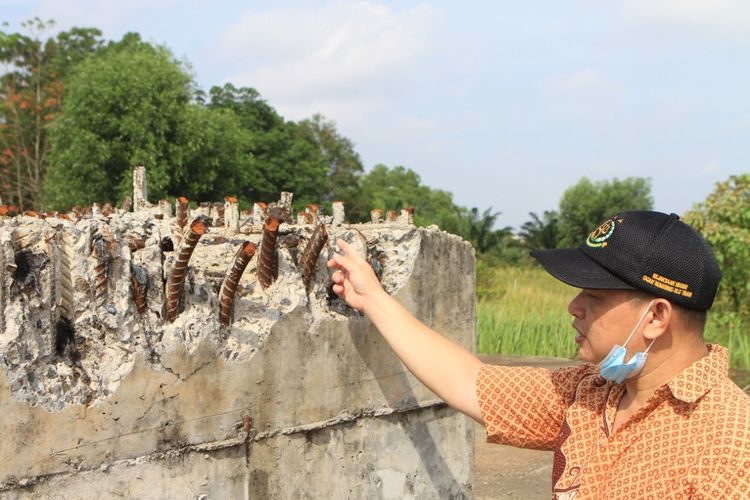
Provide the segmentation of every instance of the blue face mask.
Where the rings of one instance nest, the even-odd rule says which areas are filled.
[[[614,345],[610,352],[599,364],[600,375],[607,380],[620,384],[626,379],[633,377],[640,372],[645,364],[648,352],[653,344],[655,340],[654,338],[644,352],[638,352],[627,362],[625,362],[625,357],[627,353],[626,346],[645,318],[651,307],[654,301],[651,301],[631,332],[624,345]]]

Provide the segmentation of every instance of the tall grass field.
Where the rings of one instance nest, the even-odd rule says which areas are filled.
[[[567,311],[567,305],[579,291],[556,280],[539,267],[526,266],[512,267],[500,266],[492,268],[480,260],[477,265],[477,352],[516,355],[530,355],[572,358],[576,356],[575,332],[571,327],[572,317]],[[723,345],[729,349],[731,367],[750,371],[750,332],[745,330],[741,321],[729,315],[711,312],[705,334],[706,341]]]

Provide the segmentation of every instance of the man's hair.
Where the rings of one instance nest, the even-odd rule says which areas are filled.
[[[707,319],[708,311],[704,310],[695,310],[676,305],[670,301],[674,310],[677,311],[677,319],[681,324],[684,329],[699,334],[702,339]],[[655,298],[647,293],[639,290],[630,290],[632,300],[644,303],[649,302]]]

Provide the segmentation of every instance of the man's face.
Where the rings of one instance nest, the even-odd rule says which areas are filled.
[[[576,330],[577,334],[575,341],[579,346],[581,360],[591,363],[598,363],[609,353],[614,344],[623,344],[645,310],[646,306],[642,301],[634,300],[630,292],[623,290],[600,290],[584,289],[569,303],[568,310],[574,317],[572,326]],[[629,355],[637,351],[645,350],[645,342],[641,336],[636,334],[631,340],[627,347]]]

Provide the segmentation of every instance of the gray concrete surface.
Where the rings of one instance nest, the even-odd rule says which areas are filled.
[[[471,498],[473,491],[474,424],[449,409],[407,372],[369,322],[327,293],[329,278],[324,263],[332,244],[321,255],[310,295],[304,291],[296,257],[313,227],[282,225],[281,233],[290,243],[279,251],[279,280],[265,291],[257,285],[252,262],[239,284],[232,326],[224,328],[218,320],[218,289],[237,245],[245,239],[259,241],[258,228],[246,227],[243,234],[226,227],[213,228],[200,240],[191,260],[184,288],[184,307],[174,324],[164,321],[163,284],[173,265],[174,253],[162,244],[174,229],[169,219],[155,219],[148,212],[70,221],[24,217],[0,221],[0,282],[4,330],[0,334],[0,492],[2,498],[251,498]],[[470,244],[442,232],[401,224],[389,223],[331,227],[331,242],[337,235],[351,239],[366,256],[373,252],[382,260],[384,286],[420,319],[470,348],[475,343],[474,258]],[[147,313],[138,315],[133,305],[131,271],[133,264],[145,268],[149,283]],[[106,266],[91,248],[103,237],[109,244]],[[144,238],[146,247],[132,252],[125,241],[130,234]],[[59,329],[59,320],[67,313],[72,329]]]

